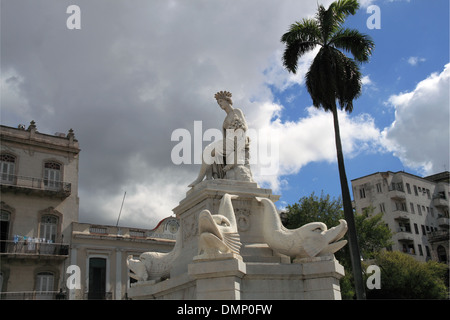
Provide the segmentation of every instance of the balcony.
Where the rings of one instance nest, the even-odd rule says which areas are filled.
[[[447,209],[449,205],[448,201],[445,197],[440,194],[434,196],[432,202],[433,200],[433,206],[438,207],[447,207]]]
[[[410,218],[409,217],[408,212],[401,210],[396,210],[392,212],[393,218],[393,219],[398,221],[405,222],[409,222]]]
[[[437,220],[438,225],[442,228],[449,229],[450,225],[450,219],[448,217],[440,216],[439,216]]]
[[[66,182],[58,181],[52,181],[47,179],[21,176],[6,174],[2,174],[0,178],[0,187],[2,192],[9,192],[43,196],[54,197],[62,199],[67,198],[71,193],[71,184]]]
[[[438,231],[430,232],[426,235],[428,236],[428,241],[431,243],[441,241],[445,241],[448,243],[449,239],[450,241],[449,235],[449,231],[447,230],[436,230]]]
[[[45,258],[50,259],[64,259],[68,257],[69,251],[69,244],[59,243],[52,243],[29,241],[22,241],[2,240],[0,243],[0,257],[15,258],[30,258],[32,259],[37,258],[41,259]]]
[[[398,241],[409,242],[413,242],[414,239],[410,229],[408,229],[404,227],[400,227],[397,229],[397,233],[395,235]]]
[[[392,188],[394,187],[389,187],[389,189],[388,194],[390,198],[394,200],[398,200],[402,201],[406,200],[406,197],[405,192],[398,187]]]

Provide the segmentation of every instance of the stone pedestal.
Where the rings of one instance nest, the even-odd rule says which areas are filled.
[[[259,188],[256,183],[227,180],[208,180],[200,183],[186,193],[186,197],[173,210],[180,221],[182,250],[172,267],[169,279],[159,282],[150,281],[134,283],[129,290],[128,296],[133,299],[198,299],[202,300],[213,299],[229,300],[246,299],[341,299],[339,280],[344,274],[344,269],[332,255],[301,260],[291,263],[290,258],[273,252],[264,241],[262,230],[262,206],[254,197],[264,197],[276,202],[280,196],[273,195],[270,189]],[[203,209],[207,209],[213,214],[217,214],[220,201],[225,193],[239,196],[232,201],[242,246],[239,254],[221,254],[204,260],[198,254],[198,215]]]
[[[241,257],[233,254],[225,254],[224,257],[218,257],[214,259],[202,260],[196,260],[194,257],[194,263],[188,265],[188,273],[196,282],[196,299],[203,300],[240,300],[242,297],[242,279],[246,273],[246,264],[243,262]]]

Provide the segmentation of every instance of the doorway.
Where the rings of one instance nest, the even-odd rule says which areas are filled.
[[[106,258],[89,258],[89,284],[88,299],[99,300],[104,300],[106,296]]]

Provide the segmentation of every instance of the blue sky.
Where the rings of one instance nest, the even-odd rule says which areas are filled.
[[[364,86],[362,95],[355,101],[352,116],[365,113],[371,116],[380,130],[390,126],[395,119],[395,108],[388,103],[389,97],[405,92],[412,92],[420,82],[434,73],[441,73],[444,67],[449,61],[449,1],[372,1],[380,8],[381,29],[368,29],[365,22],[372,14],[366,12],[365,8],[361,8],[355,16],[348,17],[345,26],[349,28],[355,28],[371,36],[376,46],[369,63],[361,64],[361,72],[370,79],[370,84]],[[285,177],[289,184],[283,191],[281,200],[289,204],[314,192],[319,196],[322,191],[337,198],[340,194],[340,185],[336,162],[320,161],[307,164],[296,174]],[[378,171],[398,171],[403,170],[421,176],[449,169],[448,154],[445,162],[436,164],[432,171],[425,170],[420,166],[412,166],[402,161],[392,152],[386,150],[383,152],[358,154],[355,158],[349,155],[345,158],[348,181]],[[273,88],[274,95],[285,107],[281,119],[295,119],[306,115],[300,106],[308,106],[312,103],[304,85],[295,85],[284,91]],[[443,122],[447,124],[447,130],[442,131],[443,138],[448,137],[448,118],[444,112]],[[424,123],[421,129],[428,130],[429,123]],[[440,106],[448,113],[449,104]],[[292,101],[292,95],[297,96]],[[436,141],[429,141],[430,145]],[[416,134],[412,130],[411,135]]]
[[[314,56],[314,51],[301,58],[297,75],[289,74],[280,63],[284,45],[279,40],[292,22],[314,16],[318,3],[328,6],[332,0],[262,0],[133,0],[1,0],[1,71],[1,124],[14,127],[35,120],[39,131],[45,133],[66,132],[72,127],[81,147],[79,171],[80,222],[115,224],[125,190],[127,194],[121,217],[122,225],[152,228],[162,219],[170,215],[189,189],[187,185],[196,178],[199,166],[189,163],[178,165],[171,160],[171,152],[176,144],[170,137],[176,129],[185,129],[193,133],[194,123],[201,121],[203,130],[221,127],[224,117],[213,96],[218,90],[232,91],[234,105],[245,113],[249,127],[277,138],[273,143],[278,146],[278,172],[261,175],[260,164],[251,167],[259,185],[281,195],[280,208],[314,192],[339,196],[340,192],[331,115],[315,109],[304,85],[304,76]],[[378,171],[406,171],[421,176],[449,169],[449,0],[363,0],[358,14],[349,17],[345,26],[358,29],[372,37],[377,45],[369,62],[360,66],[364,78],[362,95],[355,101],[353,114],[339,113],[348,181]],[[381,29],[368,29],[366,23],[371,14],[365,11],[370,4],[380,7]],[[70,15],[66,11],[71,4],[80,7],[80,29],[66,28]],[[250,150],[260,150],[256,143]]]

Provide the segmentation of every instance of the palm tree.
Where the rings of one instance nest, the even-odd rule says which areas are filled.
[[[285,45],[285,50],[283,56],[283,64],[289,72],[296,73],[298,58],[320,45],[320,49],[315,57],[305,77],[307,89],[312,99],[314,106],[332,112],[334,121],[335,139],[344,213],[345,218],[348,224],[348,231],[349,245],[355,282],[356,295],[358,299],[364,299],[365,295],[359,250],[349,189],[346,175],[340,135],[338,114],[336,100],[339,104],[341,109],[350,113],[353,109],[353,101],[361,94],[361,75],[358,63],[367,62],[375,45],[369,36],[362,34],[357,30],[341,27],[349,14],[354,15],[359,8],[358,0],[339,0],[334,2],[326,9],[320,4],[315,18],[304,19],[291,25],[288,31],[282,36],[281,40]],[[341,50],[351,54],[354,59],[347,56]]]

